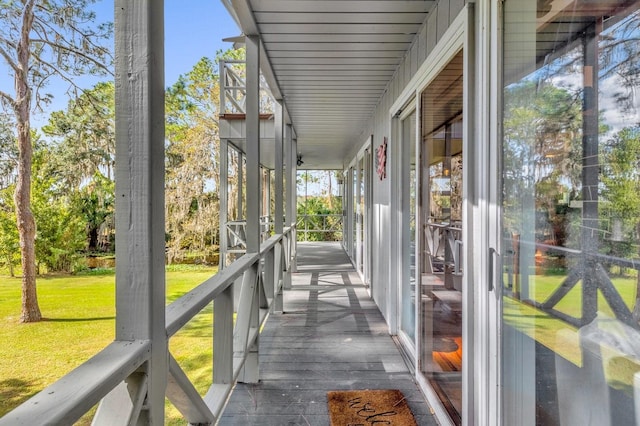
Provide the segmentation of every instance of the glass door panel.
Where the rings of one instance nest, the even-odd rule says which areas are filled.
[[[503,425],[640,425],[640,285],[638,256],[640,247],[640,85],[640,1],[564,2],[533,2],[526,0],[504,1],[502,182],[501,221],[502,284],[502,389]]]
[[[357,262],[358,270],[364,278],[364,242],[365,234],[364,236],[365,222],[365,190],[364,167],[364,156],[358,160],[358,194],[357,198],[358,206],[358,228],[357,235],[358,233],[357,246]]]
[[[462,324],[464,312],[462,312],[462,177],[462,154],[463,57],[460,51],[422,94],[421,140],[421,179],[420,186],[421,222],[420,285],[421,311],[420,328],[421,372],[431,385],[455,423],[461,424],[462,402]]]
[[[402,258],[401,287],[400,291],[401,305],[400,328],[414,345],[415,344],[416,300],[416,194],[416,112],[414,111],[402,121],[401,178],[401,210],[402,214],[401,223],[401,242]]]

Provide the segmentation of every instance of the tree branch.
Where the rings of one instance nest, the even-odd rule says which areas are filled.
[[[18,65],[4,49],[4,48],[0,46],[0,55],[6,60],[9,65],[14,71],[15,73],[18,69]]]
[[[81,51],[73,48],[70,46],[65,46],[58,43],[53,42],[46,39],[30,39],[30,42],[38,42],[49,45],[50,47],[59,49],[76,56],[83,58],[88,61],[92,63],[98,67],[104,70],[108,75],[113,75],[113,73],[107,66],[88,55]],[[59,68],[54,67],[55,70]]]
[[[7,93],[1,90],[0,91],[0,98],[4,100],[6,102],[15,110],[17,107],[17,105],[13,97],[12,97]]]

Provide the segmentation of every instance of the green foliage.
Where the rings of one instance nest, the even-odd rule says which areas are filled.
[[[69,197],[65,195],[63,191],[58,189],[56,185],[56,176],[51,173],[46,161],[51,157],[50,148],[44,146],[36,147],[33,160],[32,201],[32,207],[37,226],[36,243],[36,255],[38,266],[44,264],[48,271],[58,271],[69,272],[73,271],[79,252],[85,246],[84,225],[81,217],[70,206]]]
[[[340,173],[330,170],[317,170],[313,171],[300,171],[297,176],[297,190],[299,195],[297,204],[298,226],[297,237],[299,241],[338,241],[342,239],[343,226],[342,221],[342,198],[335,195],[334,191],[337,187],[337,178]],[[310,188],[313,195],[309,195]]]
[[[110,83],[99,83],[76,99],[71,100],[66,111],[57,111],[52,113],[46,126],[41,130],[55,141],[50,148],[51,155],[47,158],[47,168],[51,174],[56,176],[56,180],[52,182],[52,186],[67,194],[68,208],[83,221],[87,244],[81,248],[91,252],[104,251],[114,251],[114,189],[113,173],[115,166],[115,130],[114,85]]]
[[[211,255],[213,250],[217,250],[219,200],[218,196],[219,178],[219,146],[218,123],[219,79],[216,64],[208,58],[203,58],[185,75],[180,77],[176,83],[168,89],[166,97],[166,174],[166,224],[168,257],[169,263],[183,259],[188,251],[202,252],[204,258]]]
[[[10,118],[5,114],[0,114],[0,264],[5,264],[11,275],[14,276],[14,265],[19,264],[19,236],[16,223],[15,208],[13,200],[13,194],[15,187],[13,183],[15,176],[17,157],[18,157],[17,148],[11,125]]]
[[[47,124],[42,129],[43,133],[57,141],[53,157],[49,160],[57,164],[56,171],[62,184],[70,190],[76,190],[84,184],[85,180],[94,176],[98,173],[103,174],[107,179],[112,180],[115,163],[115,97],[114,84],[110,82],[103,82],[84,92],[77,98],[70,100],[66,111],[56,111],[51,114]]]
[[[611,239],[605,238],[602,243],[604,251],[608,254],[619,257],[635,257],[638,252],[638,234],[640,226],[640,126],[623,128],[604,144],[601,155],[603,167],[601,175],[602,187],[602,204],[601,215],[603,222],[610,221],[613,234]]]
[[[17,228],[12,196],[14,189],[12,185],[7,188],[0,190],[0,264],[5,264],[11,276],[14,276],[14,266],[19,264],[20,260],[19,253],[19,237]]]

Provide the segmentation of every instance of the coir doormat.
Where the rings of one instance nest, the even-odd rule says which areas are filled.
[[[403,395],[399,390],[352,390],[348,391],[328,391],[328,402],[331,426],[381,426],[385,425],[400,426],[418,426]]]

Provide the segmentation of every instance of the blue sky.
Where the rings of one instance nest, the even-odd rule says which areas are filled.
[[[198,60],[204,56],[214,58],[217,51],[221,49],[229,49],[232,44],[222,42],[223,38],[234,36],[241,33],[235,23],[219,0],[165,0],[165,85],[170,86],[177,80],[178,76],[189,71]],[[32,125],[37,128],[46,123],[50,112],[65,109],[69,99],[65,92],[69,89],[68,84],[52,78],[46,91],[54,95],[54,100],[45,113],[34,115]],[[114,0],[98,0],[94,6],[97,16],[97,23],[113,22],[114,10]],[[0,88],[13,94],[13,81],[7,77],[5,63],[0,63],[0,73],[4,74],[0,79]],[[80,85],[85,88],[91,87],[98,81],[106,78],[85,77],[77,79]]]

